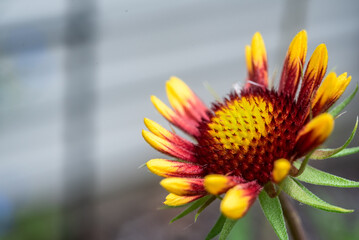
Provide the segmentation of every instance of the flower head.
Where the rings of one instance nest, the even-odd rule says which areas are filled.
[[[152,159],[147,164],[148,169],[154,173],[165,178],[160,183],[169,193],[164,204],[171,206],[179,206],[207,196],[225,194],[221,203],[221,211],[227,218],[236,219],[243,217],[267,184],[279,184],[289,175],[296,175],[299,171],[293,164],[299,159],[312,152],[328,138],[334,128],[334,117],[326,112],[341,96],[352,78],[345,73],[338,75],[330,72],[323,81],[327,68],[328,56],[326,45],[321,44],[316,48],[305,67],[307,48],[307,33],[303,30],[296,35],[289,46],[282,71],[278,89],[268,89],[267,57],[264,43],[260,34],[255,32],[250,46],[246,46],[245,50],[248,73],[245,86],[241,91],[233,91],[221,102],[214,102],[211,108],[207,108],[204,104],[185,83],[176,77],[171,77],[165,85],[171,109],[155,96],[151,97],[152,102],[159,112],[171,123],[192,137],[195,141],[190,141],[164,128],[152,120],[145,119],[145,124],[150,131],[143,130],[143,137],[151,146],[176,159]]]

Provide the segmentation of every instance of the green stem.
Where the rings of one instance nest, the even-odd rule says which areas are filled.
[[[308,154],[306,156],[300,167],[298,171],[295,175],[294,177],[296,177],[300,175],[304,172],[306,166],[312,153],[313,152],[315,151],[313,151]]]
[[[279,195],[279,199],[281,203],[283,211],[284,216],[291,233],[293,240],[305,240],[307,239],[305,233],[301,220],[296,210],[291,203],[287,196],[286,197],[283,193]]]

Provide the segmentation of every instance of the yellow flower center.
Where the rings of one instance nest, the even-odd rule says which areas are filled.
[[[297,134],[299,130],[303,125],[303,113],[298,105],[290,98],[279,94],[273,91],[257,89],[256,91],[243,92],[241,96],[234,94],[224,104],[218,104],[213,108],[214,113],[209,121],[204,121],[199,128],[201,134],[197,139],[196,153],[200,164],[203,165],[207,174],[221,174],[226,175],[239,176],[249,181],[257,180],[261,185],[271,180],[274,161],[281,158],[292,160],[291,158]]]
[[[217,110],[215,113],[215,117],[212,118],[212,122],[208,125],[211,130],[208,131],[215,141],[222,144],[224,148],[238,150],[241,146],[246,153],[249,146],[255,144],[262,137],[266,137],[267,135],[269,125],[272,120],[272,116],[273,108],[272,103],[266,101],[260,96],[256,97],[244,97],[228,104],[225,108]]]

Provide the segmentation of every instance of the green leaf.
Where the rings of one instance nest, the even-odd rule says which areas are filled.
[[[227,238],[227,237],[231,231],[237,220],[233,220],[233,219],[226,218],[226,220],[223,226],[222,230],[220,234],[219,240],[226,240]]]
[[[286,227],[280,202],[278,198],[279,197],[272,198],[271,199],[265,191],[261,191],[260,195],[259,193],[259,198],[260,204],[265,215],[268,220],[272,226],[277,235],[279,239],[284,240],[288,240],[288,236]]]
[[[212,196],[200,207],[195,216],[195,222],[196,222],[198,217],[202,211],[212,203],[216,198],[216,196]]]
[[[345,143],[341,147],[333,149],[319,149],[315,151],[311,154],[310,159],[320,160],[328,158],[340,152],[346,148],[350,143],[354,137],[355,134],[358,126],[358,117],[357,119],[354,128],[350,136]]]
[[[350,210],[335,206],[328,203],[322,200],[311,192],[296,180],[291,178],[292,177],[287,177],[282,183],[282,187],[285,192],[294,199],[298,201],[316,208],[327,211],[332,212],[346,213],[353,212],[353,210]]]
[[[331,114],[331,115],[335,117],[336,116],[350,103],[356,94],[358,90],[358,86],[357,84],[355,89],[351,94],[351,95],[346,98],[343,102],[338,105],[328,112]]]
[[[187,203],[182,205],[174,206],[166,206],[168,205],[161,206],[156,209],[161,210],[170,209],[181,208],[186,207],[193,204],[193,202],[191,203]]]
[[[221,231],[223,227],[226,220],[226,217],[221,214],[218,219],[214,226],[213,227],[208,234],[206,238],[206,240],[208,240],[212,239],[218,235]]]
[[[345,149],[331,156],[330,157],[330,158],[334,158],[350,155],[354,154],[359,152],[359,145],[358,147],[348,148]]]
[[[301,181],[317,185],[331,186],[334,187],[343,187],[348,188],[355,187],[359,187],[359,182],[354,181],[339,177],[319,170],[307,165],[303,173],[297,177],[295,178]],[[300,162],[296,162],[295,161],[294,166],[298,167],[302,164]]]
[[[172,223],[177,220],[187,215],[193,211],[197,209],[205,203],[211,196],[212,195],[208,195],[208,196],[203,197],[199,199],[194,202],[187,208],[182,212],[171,220],[170,223]]]
[[[249,239],[254,239],[253,235],[252,226],[253,221],[252,220],[252,213],[250,210],[245,216],[237,220],[229,235],[227,236],[227,240]]]

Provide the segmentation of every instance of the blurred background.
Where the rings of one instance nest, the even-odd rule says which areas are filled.
[[[169,127],[151,104],[149,97],[153,94],[166,101],[165,82],[172,75],[180,76],[208,104],[215,99],[203,85],[206,81],[220,96],[225,96],[236,82],[243,81],[246,76],[244,48],[256,31],[261,31],[266,44],[270,76],[278,76],[290,41],[299,30],[306,29],[308,33],[308,58],[317,45],[324,42],[329,50],[329,69],[338,73],[347,72],[354,77],[344,97],[354,89],[359,77],[359,2],[354,0],[342,1],[327,0],[301,1],[209,1],[84,0],[31,0],[0,0],[0,239],[107,239],[139,240],[144,239],[204,239],[219,215],[218,204],[214,204],[200,216],[195,225],[192,214],[170,225],[168,221],[182,210],[178,209],[159,210],[166,193],[158,184],[160,178],[150,174],[145,167],[140,168],[148,159],[162,157],[142,139],[143,118],[147,117]],[[310,239],[359,239],[359,212],[345,215],[325,212],[292,202],[302,215],[305,228]],[[246,218],[240,220],[234,231],[240,234],[242,239],[277,239],[256,202]],[[358,210],[359,193],[357,189],[341,189],[307,186],[328,202],[344,207]],[[312,165],[337,175],[359,181],[358,153],[356,156],[317,162]],[[358,114],[358,95],[349,106],[346,113],[337,120],[334,134],[326,144],[330,147],[341,146],[350,134]],[[359,146],[359,136],[356,136],[351,146]]]

